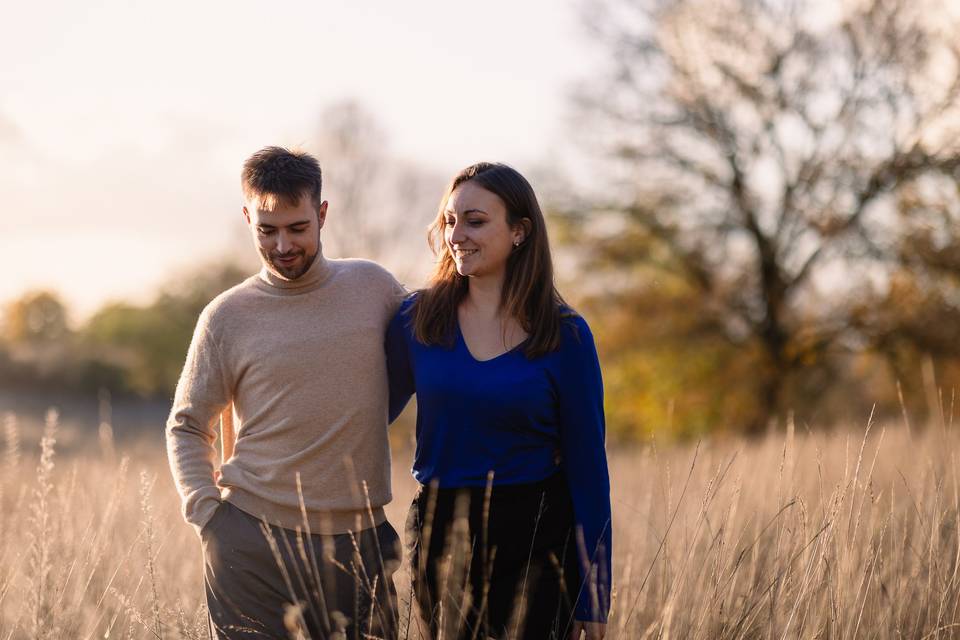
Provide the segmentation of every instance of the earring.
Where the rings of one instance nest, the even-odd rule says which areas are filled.
[[[513,243],[514,247],[519,247],[521,243],[522,242],[518,239],[515,239]]]

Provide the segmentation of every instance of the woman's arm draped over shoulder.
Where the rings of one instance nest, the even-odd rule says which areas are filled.
[[[407,323],[411,321],[409,311],[411,302],[408,298],[400,307],[392,319],[388,327],[385,339],[385,347],[389,387],[389,419],[391,423],[398,417],[415,391],[415,385],[409,348]]]
[[[593,337],[586,322],[580,316],[564,320],[557,378],[560,421],[560,435],[564,469],[572,498],[577,528],[577,544],[581,571],[590,576],[576,600],[575,617],[579,620],[606,622],[610,601],[612,536],[611,529],[610,485],[605,448],[605,427],[601,370]]]

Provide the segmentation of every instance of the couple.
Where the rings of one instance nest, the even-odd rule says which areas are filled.
[[[249,157],[242,171],[243,212],[263,265],[260,273],[215,298],[200,315],[167,424],[168,457],[187,521],[198,531],[203,548],[205,587],[212,632],[218,638],[397,638],[399,612],[393,576],[401,561],[399,537],[385,517],[383,506],[391,500],[388,426],[415,393],[417,397],[417,443],[413,473],[420,486],[406,520],[413,594],[434,638],[603,638],[610,600],[611,550],[609,483],[605,453],[601,376],[593,340],[585,321],[565,305],[555,289],[544,219],[532,188],[520,174],[505,165],[480,163],[461,171],[448,186],[430,235],[438,260],[428,287],[411,295],[382,267],[365,260],[326,260],[319,243],[329,204],[321,198],[321,169],[311,155],[270,146]],[[214,475],[216,422],[231,406],[239,424],[234,450]]]

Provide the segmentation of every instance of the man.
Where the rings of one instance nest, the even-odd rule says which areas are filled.
[[[321,168],[311,155],[269,146],[247,159],[242,172],[243,212],[262,262],[261,272],[215,298],[200,314],[166,428],[168,456],[187,522],[193,525],[202,540],[206,596],[216,638],[287,638],[302,630],[313,638],[395,638],[397,625],[396,593],[392,578],[400,559],[398,537],[381,508],[390,501],[390,454],[387,436],[387,382],[383,344],[384,331],[403,295],[403,289],[386,270],[367,260],[325,260],[320,239],[329,204],[321,199]],[[239,424],[235,447],[214,481],[215,421],[231,404]]]

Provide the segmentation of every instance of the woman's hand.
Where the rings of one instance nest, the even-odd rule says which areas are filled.
[[[581,640],[581,631],[585,640],[603,640],[605,635],[606,623],[574,620],[569,640]]]

